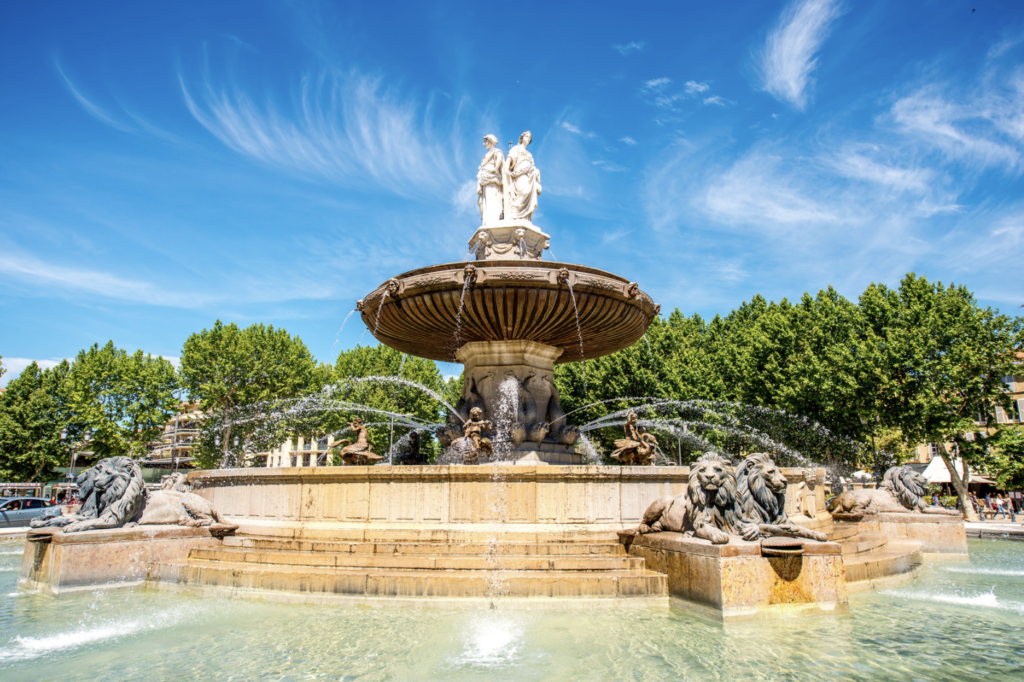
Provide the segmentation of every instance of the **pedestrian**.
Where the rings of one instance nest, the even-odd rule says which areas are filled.
[[[931,501],[932,506],[941,506],[941,504],[938,496],[937,493],[933,493]]]
[[[1004,506],[1004,501],[1001,494],[997,494],[997,496],[994,502],[995,506],[996,513],[993,514],[993,521],[995,518],[997,512],[1005,521],[1007,517]]]

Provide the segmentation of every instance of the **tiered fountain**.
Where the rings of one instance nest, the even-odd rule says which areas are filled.
[[[539,175],[527,150],[530,133],[524,133],[518,146],[510,151],[508,162],[501,163],[501,151],[491,148],[481,167],[479,192],[483,224],[469,240],[469,252],[475,261],[430,266],[404,273],[388,280],[356,304],[365,323],[379,341],[402,352],[438,361],[461,362],[465,368],[462,395],[448,426],[437,433],[445,447],[463,436],[463,424],[478,407],[493,426],[487,435],[497,443],[508,443],[508,449],[489,458],[537,463],[580,464],[583,458],[574,449],[580,432],[566,421],[552,373],[555,363],[583,361],[621,350],[640,340],[661,308],[633,282],[596,268],[541,260],[551,238],[531,222],[540,190]],[[503,417],[502,401],[512,396],[514,414]],[[495,163],[504,171],[505,185],[501,183],[502,173],[490,170]]]
[[[846,521],[836,525],[825,507],[823,468],[776,468],[767,454],[751,455],[735,466],[710,452],[691,469],[680,466],[600,466],[575,451],[581,431],[567,422],[553,378],[554,364],[603,356],[638,342],[660,309],[634,282],[594,268],[541,260],[551,238],[531,222],[542,187],[525,132],[505,160],[490,135],[478,176],[482,224],[468,241],[472,261],[431,266],[392,277],[358,303],[363,320],[379,341],[405,353],[466,366],[461,398],[435,432],[449,453],[439,465],[227,469],[193,472],[187,481],[212,516],[222,521],[220,535],[192,527],[95,525],[110,515],[82,522],[97,530],[66,533],[55,527],[33,531],[22,569],[22,584],[60,592],[133,579],[166,589],[321,603],[437,599],[580,598],[666,604],[671,594],[683,606],[718,619],[773,618],[789,613],[846,611],[848,576],[866,586],[883,577],[912,571],[924,552],[962,554],[967,546],[959,517],[905,513],[896,498],[843,498]],[[627,443],[643,440],[635,414],[626,426]],[[666,401],[701,415],[716,406]],[[586,427],[615,426],[618,412]],[[185,510],[160,523],[189,522]]]

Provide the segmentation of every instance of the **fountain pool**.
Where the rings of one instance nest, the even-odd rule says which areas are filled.
[[[771,623],[715,624],[667,607],[618,607],[587,611],[566,601],[554,608],[412,608],[322,607],[194,597],[143,589],[83,592],[58,599],[16,590],[23,540],[0,540],[0,678],[8,682],[27,680],[464,680],[823,680],[907,680],[1020,679],[1024,672],[1024,640],[1019,636],[1024,610],[1024,554],[1020,545],[1009,541],[970,540],[970,561],[929,561],[915,580],[887,590],[852,595],[849,616],[792,619]]]

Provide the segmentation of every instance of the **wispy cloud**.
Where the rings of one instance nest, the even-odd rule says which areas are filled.
[[[97,119],[119,130],[126,132],[133,132],[132,128],[121,123],[115,119],[102,108],[94,103],[83,95],[75,86],[64,72],[59,63],[55,61],[55,65],[69,91],[87,112]]]
[[[614,50],[618,51],[621,55],[626,56],[633,52],[639,52],[645,47],[645,41],[633,41],[625,44],[615,44],[611,46]]]
[[[560,125],[566,131],[579,136],[589,139],[593,139],[598,137],[596,133],[589,131],[585,131],[574,125],[566,121],[562,121]]]
[[[843,13],[837,0],[794,0],[783,12],[776,27],[769,34],[765,46],[759,55],[758,66],[761,73],[763,89],[779,100],[788,102],[801,111],[806,107],[809,87],[813,85],[812,73],[819,66],[815,55],[830,32],[833,22]]]
[[[710,86],[706,83],[693,81],[691,80],[684,83],[684,88],[688,94],[693,94],[706,92]]]
[[[237,86],[216,87],[206,80],[195,95],[181,76],[181,89],[187,106],[194,118],[227,147],[262,162],[324,177],[340,184],[359,187],[373,186],[402,196],[415,196],[453,188],[464,174],[457,164],[459,148],[458,107],[440,128],[433,123],[431,102],[425,107],[384,88],[380,80],[350,72],[324,71],[317,77],[302,78],[296,111],[284,114],[269,101],[259,106]]]
[[[703,104],[708,105],[726,106],[727,100],[717,95],[715,95],[703,99]]]
[[[889,114],[899,130],[926,148],[937,149],[950,158],[961,159],[979,167],[1003,166],[1009,169],[1019,169],[1024,151],[1024,73],[1018,71],[1006,82],[999,79],[995,71],[988,71],[973,90],[961,91],[938,83],[928,83],[896,101]]]
[[[645,81],[642,88],[649,91],[656,90],[661,90],[672,82],[670,78],[662,77]]]
[[[106,272],[77,268],[70,268],[42,261],[26,253],[15,253],[8,247],[0,255],[0,274],[37,285],[68,291],[86,292],[115,299],[172,307],[194,308],[210,300],[200,295],[188,295],[178,292],[164,291],[148,282],[125,279]]]
[[[622,138],[621,137],[620,141],[628,145],[636,145],[637,143],[634,139],[628,136],[626,136]]]

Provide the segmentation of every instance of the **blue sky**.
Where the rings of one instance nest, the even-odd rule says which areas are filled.
[[[301,336],[318,359],[331,362],[341,349],[373,341],[356,315],[338,332],[354,302],[393,274],[434,263],[461,260],[478,219],[473,183],[485,133],[505,142],[529,128],[544,189],[535,223],[550,234],[557,259],[596,266],[637,281],[668,311],[725,313],[757,293],[776,300],[832,285],[853,299],[871,282],[896,283],[908,271],[970,286],[982,302],[1013,314],[1024,300],[1019,275],[1024,247],[1024,6],[1020,2],[811,2],[517,3],[506,8],[486,3],[2,3],[0,9],[0,355],[15,372],[30,359],[56,361],[98,341],[176,358],[186,337],[217,320],[273,323]]]

